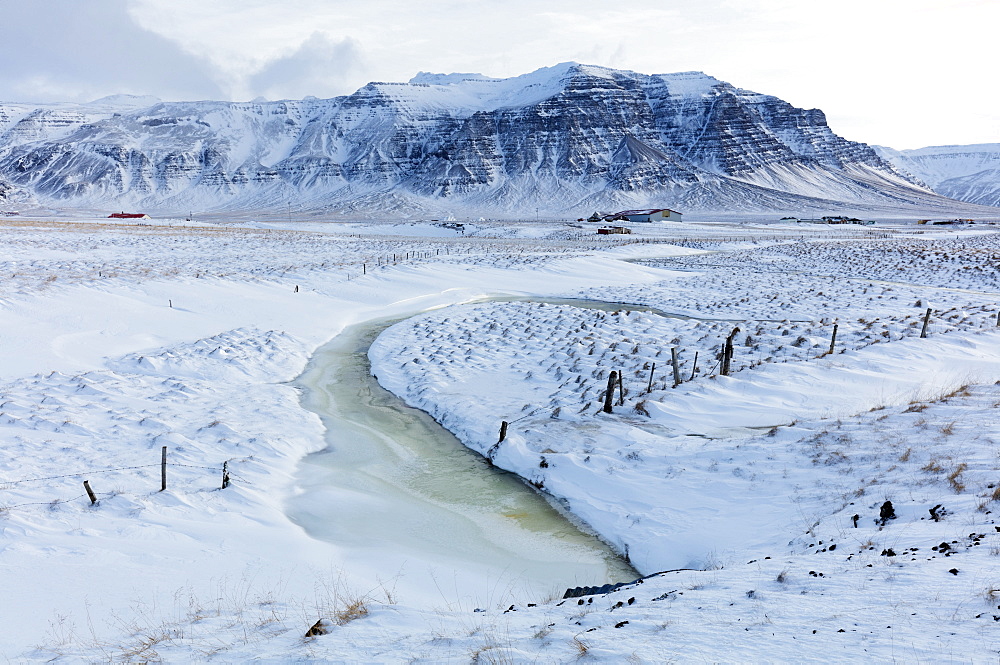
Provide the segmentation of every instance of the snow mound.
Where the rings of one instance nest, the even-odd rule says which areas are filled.
[[[108,363],[109,367],[118,371],[140,374],[181,376],[206,380],[224,380],[237,374],[253,378],[278,375],[291,379],[304,364],[308,356],[302,343],[287,333],[276,331],[259,331],[242,328],[225,332],[187,344],[179,345],[150,354],[130,354]]]

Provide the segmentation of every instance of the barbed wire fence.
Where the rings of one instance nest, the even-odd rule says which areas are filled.
[[[231,471],[230,464],[234,459],[225,460],[221,465],[207,466],[167,461],[167,446],[162,446],[160,453],[160,461],[156,463],[93,469],[56,475],[9,479],[0,479],[0,514],[15,509],[31,506],[55,506],[85,498],[94,506],[98,505],[100,497],[113,497],[130,492],[115,490],[108,492],[95,492],[90,485],[90,477],[121,472],[160,468],[159,488],[149,493],[167,491],[168,468],[180,468],[195,469],[215,472],[219,481],[213,488],[219,490],[228,488],[233,478],[245,482],[249,481]],[[14,491],[20,486],[41,483],[50,483],[71,478],[76,478],[82,481],[85,493],[68,498],[59,497],[41,501],[24,501],[17,503],[3,503],[3,493]],[[143,477],[143,481],[154,480],[150,477]]]
[[[640,405],[651,392],[675,388],[701,377],[728,376],[735,372],[752,370],[763,363],[747,359],[733,366],[735,334],[741,329],[737,327],[725,340],[721,340],[701,357],[712,367],[704,372],[698,361],[700,351],[695,352],[693,362],[679,359],[682,348],[674,346],[673,362],[662,366],[660,377],[653,375],[657,367],[656,362],[644,361],[638,369],[619,359],[615,360],[608,367],[610,380],[606,389],[598,391],[593,399],[583,401],[584,408],[581,413],[597,406],[594,414],[613,412],[608,394],[618,393],[617,406],[626,407],[626,397],[634,398],[633,411],[643,415],[648,415]],[[905,331],[897,332],[897,340],[915,337],[924,339],[931,335],[941,335],[956,332],[986,332],[1000,329],[1000,310],[994,305],[982,306],[977,314],[957,323],[941,321],[943,329],[935,330],[929,328],[936,310],[928,308],[918,317],[905,317],[898,322],[907,325]],[[536,406],[516,417],[501,421],[499,440],[485,455],[491,461],[506,437],[509,426],[554,410],[579,406],[580,400],[573,399]],[[840,322],[835,320],[815,322],[830,331],[829,349],[817,354],[811,347],[799,356],[775,362],[806,362],[825,358],[837,352],[837,334]],[[849,346],[841,346],[840,351],[861,349],[874,343],[865,341]],[[755,319],[728,319],[727,323],[742,324]],[[679,378],[689,372],[690,379]],[[669,373],[673,368],[673,382]],[[598,379],[604,379],[602,371]]]

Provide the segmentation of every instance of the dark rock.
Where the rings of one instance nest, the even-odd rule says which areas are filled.
[[[891,501],[887,500],[883,504],[880,509],[880,515],[878,521],[879,525],[885,525],[889,520],[896,519],[895,511]]]

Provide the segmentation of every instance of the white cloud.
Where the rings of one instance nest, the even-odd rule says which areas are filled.
[[[114,93],[152,94],[165,98],[217,98],[221,93],[205,63],[181,51],[172,41],[138,27],[127,13],[125,0],[50,0],[27,2],[1,0],[0,7],[6,28],[0,43],[0,99],[12,101],[84,101]]]
[[[620,6],[597,0],[431,0],[422,4],[397,0],[80,0],[1,0],[6,24],[23,26],[33,34],[0,46],[6,67],[0,75],[0,97],[32,90],[72,96],[132,92],[175,98],[179,94],[206,96],[209,89],[226,98],[326,96],[349,93],[371,80],[406,80],[418,71],[479,71],[490,76],[511,76],[569,60],[652,73],[700,70],[742,87],[781,97],[798,106],[823,108],[835,131],[854,139],[903,147],[927,144],[995,141],[1000,94],[993,80],[993,31],[1000,22],[1000,2],[993,0],[847,0],[805,3],[798,0],[636,0]],[[71,20],[57,20],[52,7]]]
[[[363,57],[357,43],[350,38],[337,41],[322,33],[316,32],[291,53],[272,60],[250,77],[246,89],[270,99],[285,99],[302,98],[309,95],[327,97],[342,93],[356,73],[363,69]]]

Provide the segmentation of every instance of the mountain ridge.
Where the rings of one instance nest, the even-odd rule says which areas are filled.
[[[327,99],[236,102],[161,102],[135,109],[136,97],[105,98],[89,105],[47,105],[0,104],[0,186],[0,197],[60,207],[226,210],[287,207],[373,216],[435,213],[516,215],[531,211],[576,215],[599,207],[675,207],[685,210],[773,211],[864,210],[963,210],[969,206],[939,196],[907,171],[889,162],[872,147],[836,136],[819,109],[799,109],[778,98],[742,89],[697,71],[652,75],[576,63],[562,63],[515,77],[496,79],[476,74],[418,74],[408,83],[371,82],[349,95]]]
[[[902,170],[906,170],[924,181],[935,191],[950,198],[987,206],[1000,206],[1000,143],[933,146],[916,149],[896,150],[882,146],[873,146],[882,157]]]

